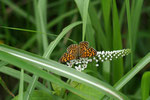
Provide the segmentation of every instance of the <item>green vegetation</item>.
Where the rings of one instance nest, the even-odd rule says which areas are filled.
[[[150,7],[149,8],[150,2],[146,0],[75,0],[19,0],[0,0],[0,67],[0,100],[74,100],[107,100],[111,99],[120,100],[150,100],[150,69],[149,65],[150,59],[150,33],[150,26],[149,22],[150,14],[149,15]],[[65,64],[60,64],[59,59],[70,44],[77,44],[82,41],[88,41],[90,46],[96,49],[98,51],[109,51],[120,50],[129,48],[131,52],[130,54],[122,58],[114,59],[111,61],[94,62],[94,60],[81,72],[69,67]],[[96,64],[99,65],[97,68]]]

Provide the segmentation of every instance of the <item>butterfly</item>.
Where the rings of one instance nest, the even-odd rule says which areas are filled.
[[[89,43],[86,41],[82,41],[84,42],[80,42],[78,46],[78,44],[74,44],[70,45],[67,49],[67,52],[63,54],[61,58],[58,60],[62,63],[64,63],[74,59],[84,58],[89,57],[95,56],[97,53],[97,52],[94,48],[90,47],[89,49]]]

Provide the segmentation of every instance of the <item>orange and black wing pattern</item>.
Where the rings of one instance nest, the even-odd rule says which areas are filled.
[[[68,53],[64,53],[63,56],[58,60],[62,63],[64,63],[71,60],[76,59],[76,56],[73,55]]]
[[[80,42],[79,45],[79,55],[80,55],[84,52],[89,48],[89,43],[86,41],[82,41],[84,42]]]
[[[75,44],[70,45],[67,49],[67,53],[74,55],[77,55],[78,53],[78,51],[79,45]]]
[[[74,59],[83,58],[95,56],[97,53],[97,51],[95,49],[91,48],[89,48],[89,43],[85,41],[81,42],[80,41],[79,45],[75,44],[70,45],[67,49],[67,53],[64,53],[62,57],[61,57],[59,61],[62,63],[64,63]]]
[[[83,58],[89,57],[96,56],[97,52],[96,50],[92,48],[89,48],[81,54],[80,57]]]
[[[77,44],[74,44],[70,45],[67,49],[67,53],[64,53],[62,57],[61,57],[59,61],[62,63],[64,63],[77,58],[78,54],[78,45]]]

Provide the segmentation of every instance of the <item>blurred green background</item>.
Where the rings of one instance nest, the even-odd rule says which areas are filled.
[[[97,70],[98,74],[102,75],[103,78],[111,85],[113,85],[123,76],[145,56],[150,50],[150,0],[87,0],[25,0],[0,0],[0,43],[5,44],[37,54],[42,56],[44,52],[48,46],[60,33],[64,28],[72,23],[79,21],[81,21],[84,23],[77,26],[71,30],[63,37],[54,50],[49,58],[53,60],[58,61],[62,54],[66,52],[66,48],[71,44],[75,43],[79,43],[81,41],[88,41],[92,47],[99,51],[116,50],[125,48],[129,48],[132,50],[131,54],[124,58],[119,59],[112,62],[99,63],[101,67],[97,69],[89,69],[94,71]],[[131,99],[139,100],[142,99],[141,94],[141,79],[144,73],[145,72],[150,70],[150,64],[148,64],[133,78],[129,82],[122,90],[123,94],[124,93]],[[19,85],[18,80],[5,74],[0,73],[0,75],[7,86],[16,96],[17,94],[17,88]],[[11,97],[3,86],[0,86],[0,100],[8,100],[13,97]],[[106,76],[108,70],[109,72],[108,77]],[[90,74],[95,77],[97,76]],[[12,67],[17,68],[13,66]]]

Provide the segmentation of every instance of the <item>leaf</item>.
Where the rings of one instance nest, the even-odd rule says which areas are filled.
[[[30,100],[55,100],[57,99],[53,98],[53,96],[46,92],[41,90],[34,90],[31,95]],[[19,97],[17,96],[16,96],[16,97],[11,100],[21,100],[17,98]],[[60,98],[60,100],[61,100],[61,99]]]
[[[19,100],[23,100],[23,96],[24,86],[24,71],[25,70],[21,69],[20,81],[19,88]]]
[[[150,94],[150,71],[147,72],[146,71],[142,77],[141,86],[142,96],[142,100],[148,100],[146,99],[150,96],[149,92]]]
[[[114,86],[115,89],[118,90],[119,90],[129,82],[133,77],[147,65],[150,61],[150,53],[148,53],[145,57],[140,60],[131,70],[118,81]]]
[[[22,68],[27,71],[36,75],[39,75],[40,77],[52,82],[53,82],[63,87],[76,94],[82,96],[80,97],[86,98],[88,97],[86,93],[85,95],[84,93],[77,90],[73,88],[69,85],[65,83],[59,79],[55,76],[43,70],[40,69],[42,68],[54,73],[68,78],[78,82],[84,84],[97,90],[100,92],[102,92],[107,95],[114,98],[124,100],[122,99],[127,99],[125,100],[129,99],[121,93],[117,91],[109,85],[93,77],[81,72],[76,71],[75,69],[69,68],[68,67],[64,65],[51,60],[48,60],[31,53],[23,51],[24,50],[19,50],[8,46],[0,45],[0,59],[5,61],[11,64],[15,65],[20,68]]]
[[[50,43],[50,44],[46,50],[43,55],[45,58],[48,58],[56,46],[59,42],[64,36],[66,33],[67,35],[68,30],[69,31],[76,26],[82,23],[79,21],[77,22],[75,22],[69,25],[62,30],[62,31],[54,41]]]
[[[72,86],[81,91],[87,94],[89,95],[87,96],[89,96],[87,100],[93,100],[94,97],[94,100],[99,100],[105,95],[103,93],[96,90],[90,87],[83,84],[78,83],[73,81],[73,82],[70,83]]]
[[[116,4],[116,0],[113,0],[113,49],[116,50],[122,49],[122,43],[121,34],[119,20],[117,8]],[[123,64],[123,58],[119,58],[121,59],[114,60],[113,63],[113,70],[112,68],[113,72],[113,84],[117,82],[123,75],[124,71]]]
[[[4,66],[0,68],[0,72],[15,78],[19,79],[20,77],[21,72],[12,68],[11,68]],[[35,83],[37,84],[36,87],[37,88],[45,91],[49,93],[51,93],[51,91],[47,89],[44,85],[39,82]],[[24,81],[28,83],[30,83],[32,81],[32,77],[26,74],[24,74]]]
[[[91,46],[95,48],[95,42],[94,31],[92,27],[91,21],[88,13],[86,12],[85,14],[84,10],[88,11],[87,10],[88,1],[86,0],[74,0],[79,10],[82,20],[83,22],[84,20],[84,28],[83,26],[84,29],[82,30],[85,30],[86,34],[85,33],[86,41],[88,41],[89,42]],[[84,38],[83,40],[84,36],[83,34],[82,37],[82,41],[84,41]],[[85,28],[85,22],[86,24],[86,31]],[[86,6],[84,9],[85,4]],[[85,18],[86,17],[88,18]]]

